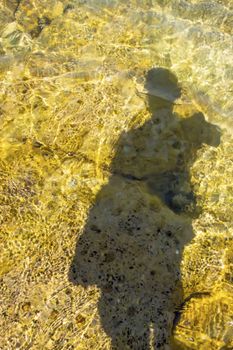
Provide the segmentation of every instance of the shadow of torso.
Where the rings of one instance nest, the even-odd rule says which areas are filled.
[[[180,266],[183,249],[193,238],[192,221],[193,217],[198,215],[201,208],[197,208],[195,195],[190,180],[189,169],[195,159],[198,150],[204,142],[216,147],[219,143],[220,134],[216,127],[205,121],[204,117],[200,112],[184,120],[172,112],[172,105],[168,103],[159,108],[150,108],[152,118],[141,127],[122,134],[118,143],[111,167],[111,176],[107,185],[103,187],[96,197],[95,203],[91,209],[82,235],[78,242],[70,271],[69,279],[75,284],[79,284],[85,287],[95,284],[101,289],[101,296],[98,307],[104,331],[112,338],[112,348],[120,350],[132,349],[143,350],[168,348],[174,320],[175,310],[182,301],[182,291],[180,273]]]

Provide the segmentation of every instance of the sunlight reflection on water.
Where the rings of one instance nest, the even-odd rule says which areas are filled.
[[[96,287],[83,288],[69,283],[67,275],[74,254],[76,242],[88,217],[88,210],[95,202],[96,196],[109,181],[112,161],[116,153],[115,147],[124,133],[141,127],[152,118],[148,110],[148,93],[144,87],[146,73],[153,67],[163,67],[172,71],[178,79],[182,93],[173,106],[174,114],[184,121],[196,113],[204,114],[206,122],[217,125],[221,131],[221,143],[217,148],[207,142],[199,149],[189,175],[197,203],[204,210],[191,224],[195,237],[184,250],[181,266],[183,291],[185,301],[174,335],[174,349],[227,349],[232,347],[232,216],[232,195],[232,115],[233,103],[232,30],[233,6],[231,0],[208,1],[156,0],[79,0],[6,0],[0,3],[0,141],[1,165],[0,176],[2,261],[0,270],[4,317],[1,329],[1,343],[4,349],[111,349],[110,340],[104,332],[97,308],[99,292]],[[154,160],[162,174],[164,164],[173,164],[179,144],[171,152],[172,133],[163,119],[162,124],[155,118],[151,132],[157,135],[151,144],[159,150]],[[155,193],[152,202],[153,210],[163,211],[158,220],[174,226],[174,216],[163,213],[167,210],[159,201],[159,195]],[[151,89],[151,95],[174,101],[166,85]],[[190,130],[190,135],[198,137],[200,130],[196,127]],[[151,148],[145,150],[145,159],[151,159]],[[202,298],[196,296],[201,292],[211,293]],[[151,198],[147,187],[140,190]],[[149,169],[151,164],[147,162],[140,168]],[[128,154],[134,155],[128,145]]]

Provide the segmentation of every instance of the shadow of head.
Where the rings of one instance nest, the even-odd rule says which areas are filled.
[[[145,88],[147,92],[149,107],[152,112],[155,110],[165,107],[167,108],[171,108],[175,100],[181,97],[181,88],[179,85],[177,78],[170,70],[163,68],[153,68],[147,72],[146,79]]]

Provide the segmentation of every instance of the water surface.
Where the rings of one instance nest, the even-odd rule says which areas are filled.
[[[90,222],[99,196],[106,194],[102,202],[109,211],[116,202],[110,200],[126,184],[132,200],[121,204],[129,211],[134,203],[143,199],[152,215],[145,221],[145,212],[137,210],[143,217],[143,230],[150,238],[153,221],[165,232],[173,232],[181,236],[185,226],[190,234],[180,249],[180,255],[176,255],[176,241],[160,233],[155,240],[149,238],[151,255],[158,250],[158,241],[164,246],[168,239],[172,247],[169,257],[178,256],[168,275],[178,269],[181,293],[173,335],[173,348],[178,349],[231,349],[232,345],[232,263],[233,259],[232,242],[232,89],[232,28],[233,8],[231,0],[207,1],[154,0],[108,1],[7,0],[0,3],[0,66],[1,88],[0,92],[1,216],[1,326],[1,345],[3,349],[112,349],[113,337],[97,305],[107,296],[96,280],[86,288],[69,280],[68,275],[75,253],[76,244]],[[148,94],[174,103],[174,97],[166,84],[147,86],[146,79],[148,71],[157,67],[168,69],[178,80],[181,91],[172,107],[172,117],[165,113],[161,123],[153,117]],[[221,134],[221,141],[210,142],[212,133],[202,134],[202,125],[209,125]],[[174,166],[179,152],[184,155],[187,166],[181,166],[183,178]],[[155,348],[156,328],[153,324],[147,330],[150,343],[147,348]],[[195,155],[181,151],[196,140]],[[127,134],[140,151],[138,158],[131,143],[123,138]],[[196,215],[184,212],[187,204],[197,208]],[[167,321],[174,324],[174,310],[168,310]],[[127,166],[120,150],[119,145],[130,160]],[[104,225],[111,225],[101,210]],[[189,123],[194,114],[199,122]],[[180,180],[173,186],[177,172]],[[129,314],[134,316],[135,308],[130,308]],[[157,174],[148,172],[156,166]],[[177,189],[183,196],[175,198]],[[143,138],[137,136],[141,127]],[[114,176],[119,177],[119,182],[113,182]],[[121,165],[113,169],[121,158]],[[126,231],[134,230],[130,224]]]

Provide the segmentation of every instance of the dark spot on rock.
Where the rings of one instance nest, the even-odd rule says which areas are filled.
[[[73,4],[67,4],[64,9],[63,12],[64,14],[71,10],[73,10],[75,8]]]
[[[91,230],[97,233],[101,233],[101,230],[95,225],[93,225],[89,228],[91,228]]]
[[[172,236],[172,232],[171,231],[167,231],[166,234],[169,238],[170,237]]]
[[[80,255],[83,256],[87,254],[87,250],[85,249],[84,249],[80,251]]]
[[[75,152],[68,152],[67,155],[71,157],[75,155]]]
[[[51,22],[51,21],[48,17],[44,16],[44,17],[38,19],[38,25],[41,30],[46,26],[50,24]]]
[[[172,148],[179,149],[181,148],[181,143],[179,141],[175,141],[177,142],[174,142],[172,146],[174,147]]]
[[[103,292],[106,293],[111,293],[113,289],[111,284],[109,283],[104,286],[103,287]]]
[[[115,260],[115,256],[114,252],[108,252],[110,253],[106,253],[104,257],[104,262],[108,263],[114,261]]]
[[[133,317],[136,313],[136,308],[134,306],[130,306],[127,311],[128,316]]]
[[[35,148],[39,148],[43,146],[43,144],[42,143],[38,141],[34,141],[33,144],[34,149]]]
[[[37,21],[38,24],[36,28],[33,29],[30,33],[33,38],[37,38],[40,34],[44,28],[44,27],[48,26],[51,22],[51,21],[48,17],[44,16],[45,17],[38,18]]]

